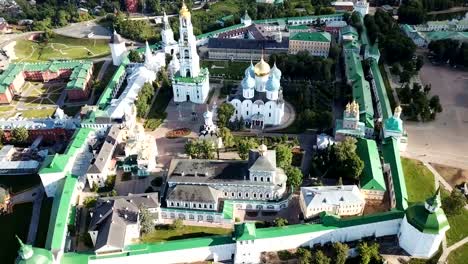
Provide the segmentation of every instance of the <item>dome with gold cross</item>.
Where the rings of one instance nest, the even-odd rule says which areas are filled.
[[[270,68],[269,64],[264,61],[263,56],[262,56],[261,60],[255,65],[254,70],[255,75],[260,77],[268,75],[270,72]]]
[[[184,1],[182,4],[182,6],[179,13],[180,15],[181,16],[187,19],[189,19],[191,16],[191,14],[186,5]]]

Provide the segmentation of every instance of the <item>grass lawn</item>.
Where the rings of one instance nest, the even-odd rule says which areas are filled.
[[[46,242],[50,216],[53,202],[53,198],[48,198],[44,196],[41,207],[38,229],[37,228],[36,240],[34,244],[37,248],[38,247],[44,248]]]
[[[167,116],[167,113],[164,111],[172,98],[172,90],[170,87],[169,89],[159,88],[161,89],[157,95],[155,100],[150,109],[146,119],[144,123],[144,127],[148,130],[152,131],[159,127]]]
[[[408,194],[408,202],[413,203],[423,201],[434,193],[435,189],[435,183],[433,174],[424,166],[422,162],[415,160],[406,158],[402,158],[402,164],[404,172],[406,185]]]
[[[44,118],[49,117],[53,115],[56,109],[54,108],[48,108],[44,109],[32,109],[20,112],[22,113],[22,117],[27,118]]]
[[[112,78],[112,77],[117,69],[117,66],[112,65],[114,64],[109,64],[99,83],[100,83],[99,86],[93,86],[95,90],[94,97],[94,103],[96,103],[107,85]],[[95,72],[95,76],[97,76],[98,72],[96,70]]]
[[[250,62],[245,62],[233,61],[235,62],[227,61],[216,61],[202,60],[202,66],[208,68],[210,72],[210,76],[223,76],[230,79],[242,80],[244,76],[245,69],[249,68]]]
[[[224,235],[232,233],[232,229],[221,228],[198,226],[184,226],[181,228],[173,230],[169,229],[167,225],[163,226],[157,226],[155,230],[150,233],[145,235],[141,238],[142,242],[148,243],[149,242],[158,242],[165,241],[182,239],[200,237],[215,235]]]
[[[447,242],[448,246],[449,246],[457,242],[467,236],[468,236],[468,210],[464,209],[466,210],[463,210],[462,214],[453,216],[447,216],[450,226],[450,228],[446,233]],[[449,196],[450,194],[447,190],[443,189],[442,190],[441,192],[442,198]]]
[[[30,221],[32,213],[32,203],[27,203],[14,206],[12,214],[2,215],[0,217],[0,225],[2,228],[0,239],[0,257],[1,263],[13,263],[17,255],[17,250],[19,249],[19,245],[14,235],[16,235],[25,242],[26,242]]]
[[[45,41],[40,43],[24,39],[16,41],[15,52],[17,58],[22,58],[16,61],[42,61],[56,59],[86,59],[100,57],[108,55],[110,51],[107,40],[76,39],[59,35],[57,35],[48,40],[47,44]]]
[[[463,264],[467,262],[468,258],[468,244],[464,244],[464,245],[451,252],[448,258],[448,264]]]

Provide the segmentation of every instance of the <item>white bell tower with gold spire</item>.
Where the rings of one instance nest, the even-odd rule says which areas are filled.
[[[175,102],[181,102],[188,101],[199,104],[205,103],[206,98],[208,97],[209,89],[209,73],[207,68],[200,69],[200,60],[197,52],[196,39],[195,35],[193,33],[193,27],[191,21],[191,14],[184,2],[183,3],[179,15],[179,23],[180,21],[179,33],[180,37],[178,42],[179,54],[179,62],[178,71],[173,74],[172,81]],[[174,65],[176,64],[174,60]]]

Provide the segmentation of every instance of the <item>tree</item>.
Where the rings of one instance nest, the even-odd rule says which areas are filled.
[[[97,198],[95,197],[86,197],[84,201],[83,200],[83,204],[87,209],[91,208],[95,207],[95,206],[97,202]]]
[[[238,148],[237,151],[241,159],[245,160],[248,158],[248,154],[251,149],[254,149],[258,147],[259,145],[255,139],[253,138],[243,138],[241,139],[240,139],[237,145]]]
[[[226,127],[229,121],[229,120],[234,113],[235,109],[234,106],[229,103],[224,103],[220,105],[217,110],[218,126],[221,127]]]
[[[280,227],[288,225],[288,220],[284,218],[277,218],[274,220],[275,226],[276,226]]]
[[[286,168],[285,171],[287,178],[287,182],[288,186],[293,187],[291,188],[297,189],[302,183],[303,179],[303,175],[300,169],[296,167],[290,166]]]
[[[330,258],[324,254],[321,250],[317,250],[314,254],[313,258],[311,263],[314,264],[330,264],[331,262]]]
[[[277,166],[284,169],[285,168],[291,165],[293,155],[291,149],[287,145],[283,144],[280,144],[276,146],[276,158]]]
[[[442,203],[442,207],[444,211],[447,215],[459,215],[464,209],[464,207],[466,203],[466,199],[461,191],[455,188],[451,192],[450,196],[443,198]]]
[[[334,164],[334,166],[330,168],[331,175],[339,175],[347,179],[357,180],[361,174],[364,164],[356,152],[356,139],[350,137],[346,137],[342,142],[333,145],[331,150],[330,157],[331,164]]]
[[[155,220],[153,216],[144,205],[141,205],[139,209],[140,225],[141,228],[140,229],[142,234],[147,234],[153,231],[154,229],[154,220]]]
[[[297,254],[299,259],[299,263],[302,264],[308,264],[312,262],[312,254],[310,250],[305,248],[300,248],[297,250]]]
[[[440,113],[442,112],[442,107],[440,103],[440,99],[438,95],[434,95],[429,101],[429,105],[431,109],[435,112]]]
[[[19,144],[24,144],[28,141],[29,137],[29,133],[27,129],[24,127],[16,127],[11,130],[11,136],[14,143]]]
[[[220,135],[223,141],[223,144],[225,148],[228,148],[234,146],[234,145],[235,144],[234,137],[231,132],[227,127],[221,127],[219,130]]]
[[[197,158],[199,156],[199,152],[198,145],[197,145],[195,140],[189,140],[185,145],[185,153],[191,157],[192,158]]]
[[[371,263],[369,262],[374,259],[379,262],[381,258],[379,252],[379,244],[375,243],[368,245],[367,242],[360,242],[358,245],[358,250],[360,258],[360,263],[362,264],[366,264]]]
[[[422,24],[425,20],[426,12],[421,3],[419,0],[411,0],[404,2],[398,9],[398,14],[399,22],[403,24],[403,23],[415,25],[416,24]]]
[[[345,264],[348,254],[349,249],[348,245],[338,242],[334,242],[333,245],[335,260],[335,264]]]
[[[174,230],[178,230],[182,228],[183,226],[183,221],[180,219],[175,219],[171,225],[170,224],[170,229]]]
[[[128,59],[132,62],[141,62],[143,61],[141,56],[139,52],[137,50],[134,49],[130,50],[130,51],[128,55]]]

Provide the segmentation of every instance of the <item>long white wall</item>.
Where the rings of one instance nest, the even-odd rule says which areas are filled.
[[[220,261],[231,259],[235,251],[235,243],[230,244],[220,245],[215,246],[195,248],[191,249],[177,250],[154,253],[135,255],[131,255],[123,257],[92,260],[89,261],[89,264],[126,264],[131,263],[146,264],[155,263],[160,264],[179,263],[183,263],[201,261],[209,260]]]

